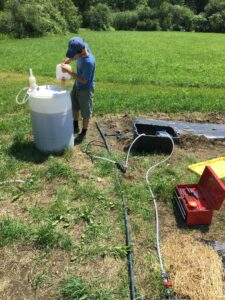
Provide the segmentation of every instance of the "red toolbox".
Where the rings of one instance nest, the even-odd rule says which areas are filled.
[[[191,225],[210,224],[212,219],[213,210],[219,210],[225,198],[225,186],[210,166],[206,166],[202,174],[198,184],[180,184],[176,185],[176,193],[175,200],[178,206],[180,212],[187,225]]]

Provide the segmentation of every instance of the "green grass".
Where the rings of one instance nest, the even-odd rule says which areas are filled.
[[[163,295],[163,291],[155,249],[154,210],[144,178],[144,173],[153,162],[162,159],[159,155],[131,156],[128,174],[123,177],[121,188],[116,185],[113,166],[107,162],[95,160],[92,166],[75,167],[80,158],[76,150],[67,150],[60,155],[46,155],[37,150],[32,140],[32,131],[28,104],[20,106],[15,103],[15,96],[21,88],[27,85],[28,69],[32,68],[39,84],[55,84],[55,68],[64,58],[70,35],[17,40],[0,38],[0,181],[20,178],[25,180],[24,185],[2,185],[0,192],[0,201],[2,212],[0,219],[0,245],[6,251],[17,244],[26,244],[34,256],[31,261],[32,277],[31,284],[36,291],[50,288],[49,281],[54,291],[51,299],[55,299],[58,294],[62,299],[117,300],[129,299],[129,286],[127,271],[124,220],[120,193],[126,192],[131,233],[134,240],[134,264],[138,295],[144,291],[148,299],[158,299]],[[119,113],[146,114],[152,112],[225,112],[224,102],[225,98],[225,35],[215,34],[160,32],[95,32],[82,30],[79,34],[87,40],[95,56],[97,64],[96,70],[95,115],[100,116]],[[186,168],[188,164],[196,162],[195,154],[187,153],[179,159],[179,168],[177,162],[161,166],[150,175],[153,190],[168,214],[172,214],[171,201],[173,197],[174,185],[178,182],[196,182],[197,177],[192,174],[187,175]],[[122,162],[124,153],[114,153],[113,157]],[[106,152],[98,149],[97,154],[106,155]],[[1,274],[8,271],[1,269]],[[71,87],[72,82],[66,84]]]
[[[61,284],[60,291],[60,293],[62,297],[62,299],[67,300],[109,300],[111,299],[110,294],[109,292],[99,290],[94,292],[90,289],[82,278],[76,277],[71,277],[67,279]]]
[[[96,75],[95,114],[126,112],[164,111],[169,112],[194,111],[224,111],[225,87],[225,60],[224,56],[225,48],[225,35],[217,34],[163,32],[94,32],[82,30],[79,34],[87,40],[96,58]],[[17,40],[5,40],[0,42],[0,59],[1,97],[6,101],[0,103],[0,111],[23,113],[25,107],[21,107],[15,104],[14,99],[20,88],[27,85],[28,68],[32,68],[39,84],[54,82],[56,64],[64,60],[68,39],[73,35],[62,36]],[[5,120],[1,127],[10,129],[9,123]],[[21,74],[20,78],[15,74]],[[27,126],[31,125],[26,121]]]
[[[71,167],[64,163],[57,161],[57,159],[53,158],[49,160],[49,164],[47,169],[40,172],[40,176],[45,178],[47,180],[51,181],[56,178],[71,180],[75,182],[76,183],[78,179],[75,172]]]
[[[72,247],[72,243],[71,239],[68,235],[57,230],[55,228],[52,224],[46,223],[38,227],[34,227],[28,226],[22,221],[7,217],[5,217],[0,224],[0,236],[1,240],[0,243],[0,247],[22,241],[31,239],[33,241],[34,247],[46,250],[50,250],[54,247],[58,247],[64,250],[70,250]]]
[[[70,250],[72,247],[72,242],[69,236],[60,232],[57,230],[55,228],[52,224],[48,223],[46,223],[37,228],[35,233],[34,236],[34,244],[36,248],[38,248],[43,249],[48,251],[54,247],[59,247],[64,250]]]
[[[7,217],[5,217],[0,224],[0,247],[2,247],[8,244],[11,244],[20,241],[24,240],[26,238],[30,237],[31,233],[31,230],[21,221]]]
[[[224,79],[225,73],[224,69],[225,59],[223,54],[225,50],[225,37],[221,34],[216,34],[161,32],[103,32],[81,31],[79,34],[89,43],[97,61],[96,78],[96,82],[145,84],[153,83],[158,85],[187,86],[200,86],[205,85],[213,87],[225,87]],[[55,70],[56,62],[61,62],[65,56],[68,40],[73,35],[64,36],[17,40],[6,40],[2,41],[0,46],[1,68],[2,71],[17,72],[27,74],[29,67],[32,67],[36,76],[42,76],[55,77]],[[3,59],[7,55],[7,60]]]

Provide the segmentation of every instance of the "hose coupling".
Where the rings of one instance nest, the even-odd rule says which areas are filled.
[[[128,168],[124,167],[124,165],[120,163],[117,162],[115,163],[117,167],[121,172],[125,174],[127,169]]]

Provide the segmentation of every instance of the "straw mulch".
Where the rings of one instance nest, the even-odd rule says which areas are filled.
[[[172,235],[163,243],[162,252],[166,269],[173,284],[173,289],[177,296],[183,299],[200,300],[221,300],[225,299],[223,292],[223,281],[224,271],[221,259],[215,251],[211,247],[206,245],[186,234],[180,235]]]

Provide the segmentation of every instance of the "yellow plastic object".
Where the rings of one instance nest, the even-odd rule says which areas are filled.
[[[205,166],[210,166],[220,179],[225,177],[225,157],[221,157],[219,158],[218,158],[206,161],[191,165],[188,166],[188,169],[192,171],[198,175],[201,176],[204,170]]]

